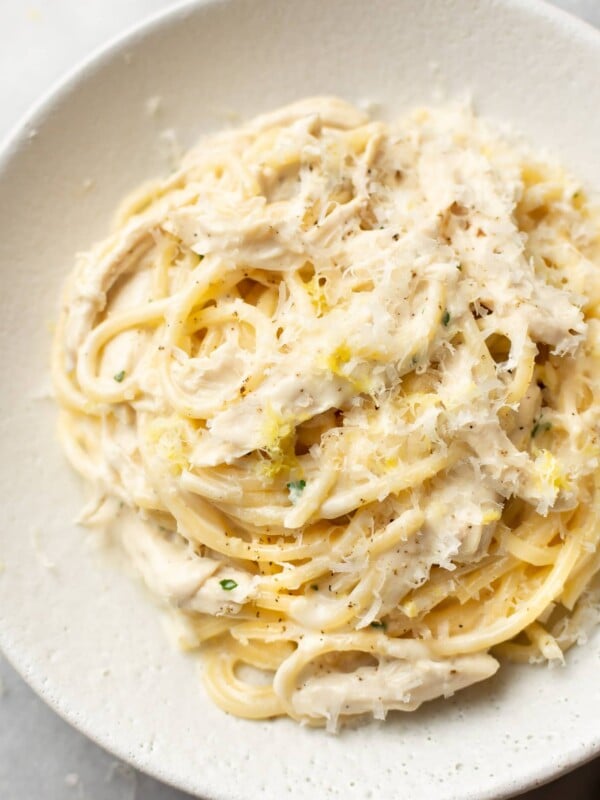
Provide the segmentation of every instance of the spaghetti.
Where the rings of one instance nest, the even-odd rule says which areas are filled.
[[[594,618],[599,599],[592,580],[600,568],[599,483],[600,225],[580,186],[551,160],[536,157],[521,143],[498,136],[466,109],[419,110],[393,125],[373,120],[339,99],[305,100],[201,142],[170,178],[147,185],[124,203],[112,236],[80,256],[66,289],[53,355],[54,383],[61,408],[60,431],[68,458],[93,491],[83,521],[110,526],[150,587],[174,610],[183,647],[202,649],[207,690],[222,709],[251,719],[287,715],[302,722],[330,727],[366,711],[382,719],[390,709],[409,710],[494,674],[499,654],[523,661],[558,660]]]

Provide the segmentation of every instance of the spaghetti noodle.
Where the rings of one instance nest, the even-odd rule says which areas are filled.
[[[534,156],[523,144],[496,135],[467,109],[419,110],[394,125],[376,121],[338,99],[306,100],[201,142],[171,177],[145,186],[123,205],[113,235],[79,257],[66,291],[52,359],[62,438],[69,460],[93,490],[84,521],[111,526],[148,584],[174,610],[183,646],[202,649],[207,690],[222,709],[257,719],[287,714],[303,723],[332,727],[366,711],[381,719],[391,709],[409,710],[494,674],[499,654],[525,661],[558,660],[592,618],[599,599],[592,582],[600,567],[599,484],[600,225],[580,186],[552,161]]]

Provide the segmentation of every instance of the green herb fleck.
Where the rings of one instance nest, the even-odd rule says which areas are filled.
[[[197,255],[199,259],[199,263],[202,262],[202,261],[204,258],[205,257],[204,254],[197,254]]]
[[[447,327],[449,323],[451,318],[450,313],[446,310],[445,310],[442,316],[442,320],[441,320],[444,327]]]
[[[540,418],[534,425],[531,432],[531,438],[533,438],[539,433],[543,433],[549,431],[552,427],[551,422],[543,422]]]
[[[372,628],[381,629],[385,630],[387,626],[385,622],[381,621],[373,621],[369,624]]]
[[[299,479],[301,480],[292,481],[286,484],[286,487],[289,493],[290,500],[294,504],[298,501],[302,492],[306,486],[306,481],[303,479]]]
[[[236,581],[232,579],[224,579],[219,582],[221,587],[226,591],[230,591],[236,588],[238,585]]]
[[[121,383],[124,379],[126,375],[126,374],[125,370],[121,370],[113,376],[114,380],[119,383]]]
[[[456,265],[456,269],[460,271],[462,271],[463,267],[461,263],[459,263]]]

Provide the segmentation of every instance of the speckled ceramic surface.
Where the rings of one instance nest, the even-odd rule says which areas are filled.
[[[398,111],[411,105],[471,93],[478,110],[521,129],[533,140],[554,149],[569,166],[600,188],[600,38],[596,32],[533,0],[303,0],[242,0],[188,4],[114,45],[70,79],[30,117],[24,128],[11,139],[0,160],[0,361],[2,380],[0,399],[0,495],[3,511],[0,526],[0,644],[33,686],[65,717],[118,755],[178,786],[210,798],[387,798],[480,800],[501,797],[556,774],[600,750],[600,636],[570,655],[566,669],[506,668],[491,682],[409,716],[392,715],[385,725],[373,724],[333,737],[289,722],[255,723],[233,719],[214,708],[202,692],[195,661],[171,649],[150,599],[72,522],[81,504],[80,487],[63,460],[54,435],[55,410],[48,396],[48,345],[58,290],[75,252],[103,234],[118,198],[144,178],[167,171],[174,134],[184,148],[203,132],[230,124],[235,115],[248,116],[307,94],[328,92]]]

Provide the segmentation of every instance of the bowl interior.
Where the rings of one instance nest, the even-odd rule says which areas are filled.
[[[339,796],[350,798],[405,796],[413,800],[498,797],[514,792],[588,758],[600,749],[599,636],[569,655],[567,669],[506,668],[492,681],[408,716],[392,715],[385,725],[372,724],[334,737],[282,720],[270,723],[238,721],[218,711],[202,692],[195,661],[170,647],[151,599],[73,522],[83,502],[79,484],[63,459],[55,438],[55,410],[49,393],[48,350],[59,290],[76,252],[105,234],[119,198],[141,181],[168,171],[178,148],[187,148],[203,133],[307,95],[335,93],[391,117],[409,106],[471,96],[477,110],[521,131],[542,147],[549,147],[593,186],[600,187],[600,37],[591,30],[542,4],[523,0],[464,0],[460,4],[435,0],[302,0],[241,0],[184,5],[106,49],[39,106],[8,144],[0,161],[0,360],[3,388],[0,397],[2,523],[0,527],[0,644],[28,681],[64,716],[109,749],[155,775],[208,798]]]

